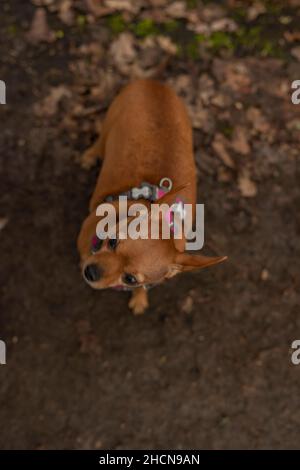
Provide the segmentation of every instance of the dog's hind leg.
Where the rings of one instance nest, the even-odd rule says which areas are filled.
[[[82,156],[80,162],[81,166],[85,169],[89,169],[96,164],[97,159],[102,159],[104,155],[104,144],[102,136],[99,136],[92,146],[87,149]]]

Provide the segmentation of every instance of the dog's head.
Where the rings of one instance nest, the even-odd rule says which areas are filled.
[[[81,258],[81,267],[84,279],[92,287],[96,289],[111,288],[123,289],[160,283],[182,272],[196,270],[222,262],[227,257],[209,257],[201,255],[194,255],[184,252],[185,240],[177,240],[172,237],[166,240],[161,236],[157,239],[151,238],[151,224],[149,224],[149,237],[133,239],[129,237],[125,239],[117,236],[107,238],[103,240],[98,239],[96,250],[92,243],[95,237],[97,224],[99,223],[99,218],[94,211],[87,217],[82,226],[78,241],[78,247]],[[123,221],[116,220],[116,232],[120,233]],[[145,203],[145,207],[149,209],[150,203]],[[126,219],[126,224],[130,223],[130,219]],[[117,203],[113,203],[117,211]]]

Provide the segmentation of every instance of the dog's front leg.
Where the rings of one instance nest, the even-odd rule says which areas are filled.
[[[148,306],[148,295],[147,290],[142,287],[137,287],[139,288],[135,288],[132,292],[132,295],[129,303],[129,307],[133,312],[135,315],[139,315],[144,313]]]
[[[93,145],[86,150],[82,156],[80,161],[82,168],[89,170],[93,165],[95,165],[98,158],[101,159],[103,158],[102,151],[103,153],[103,139],[102,141],[101,135],[94,143]]]

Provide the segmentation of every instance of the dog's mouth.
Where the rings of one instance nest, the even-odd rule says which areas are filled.
[[[127,286],[121,285],[114,285],[116,286],[111,286],[110,288],[117,291],[130,291],[134,289],[135,288]]]

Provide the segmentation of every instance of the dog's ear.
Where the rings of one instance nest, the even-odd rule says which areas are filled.
[[[185,249],[186,242],[186,238],[185,238],[184,234],[182,234],[182,238],[178,239],[175,239],[174,237],[174,244],[175,248],[178,252],[183,253]]]
[[[169,279],[180,272],[185,272],[200,269],[220,263],[226,260],[228,256],[214,257],[209,257],[201,255],[193,255],[186,253],[178,253],[175,258],[174,263],[170,265],[167,276]]]

